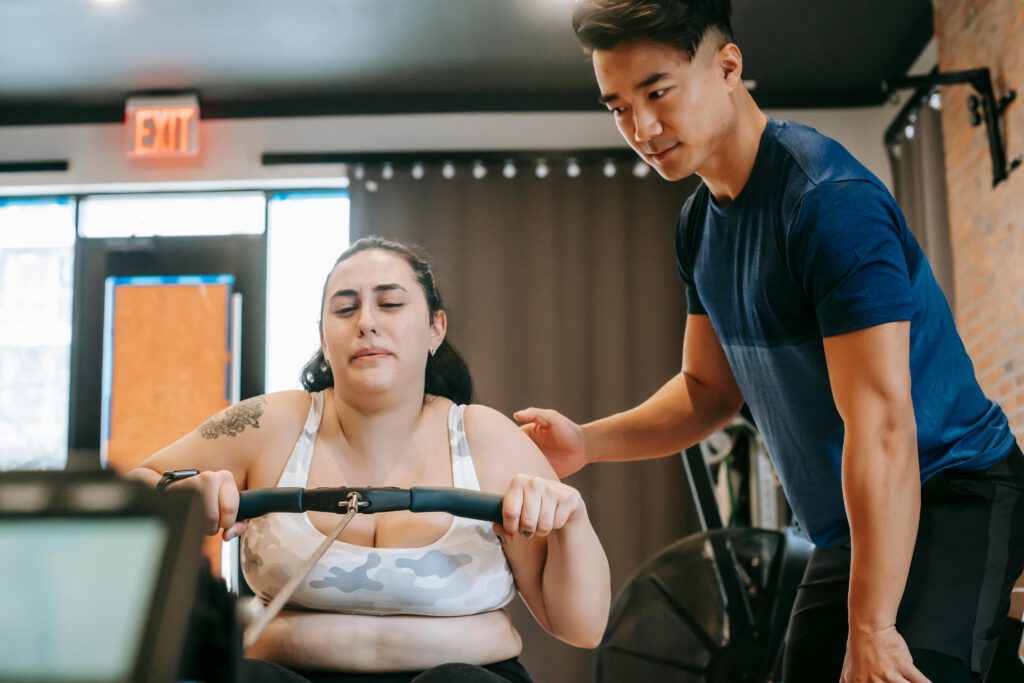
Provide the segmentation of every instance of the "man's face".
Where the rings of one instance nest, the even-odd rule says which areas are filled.
[[[722,138],[732,125],[736,115],[730,96],[738,77],[728,78],[728,64],[724,68],[718,51],[710,40],[705,40],[692,61],[681,50],[665,44],[642,41],[626,41],[609,50],[594,50],[592,58],[602,101],[613,114],[619,131],[630,145],[667,180],[679,180],[699,171],[715,152]]]

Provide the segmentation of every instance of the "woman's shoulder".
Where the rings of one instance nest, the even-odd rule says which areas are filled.
[[[470,404],[465,407],[464,418],[464,428],[471,452],[482,478],[496,483],[498,487],[503,489],[514,474],[523,473],[555,478],[554,474],[542,453],[528,436],[509,418],[495,409],[479,404]]]
[[[236,436],[248,432],[254,437],[272,438],[279,431],[289,429],[293,424],[300,428],[310,407],[312,397],[305,391],[283,391],[252,396],[224,409],[199,426],[198,430],[201,436],[208,439],[216,438],[221,435]],[[248,427],[254,428],[250,433]]]
[[[519,437],[526,438],[513,421],[497,410],[481,404],[466,404],[464,408],[463,417],[464,429],[471,446],[475,445],[490,448],[506,444],[511,440],[513,445],[520,441]]]

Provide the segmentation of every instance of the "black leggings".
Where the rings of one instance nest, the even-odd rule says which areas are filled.
[[[918,668],[934,683],[974,683],[985,679],[993,660],[1008,609],[1011,587],[1024,566],[1024,456],[1016,445],[1007,459],[982,472],[944,471],[933,476],[923,485],[920,524],[907,583],[895,625],[904,638]],[[784,661],[784,683],[839,681],[848,631],[847,605],[850,565],[850,546],[815,548],[797,593],[787,634]]]
[[[306,671],[296,672],[272,662],[261,660],[244,659],[238,679],[247,683],[532,683],[529,675],[516,658],[482,666],[460,663],[451,663],[438,666],[422,672],[386,673],[339,673]]]
[[[802,651],[789,648],[786,652],[783,671],[783,683],[806,683],[839,682],[845,653],[826,654],[818,652]],[[976,683],[981,681],[980,675],[971,671],[969,662],[947,655],[925,649],[911,648],[910,651],[916,667],[933,683]]]

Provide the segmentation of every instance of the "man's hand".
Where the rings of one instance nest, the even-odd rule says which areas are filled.
[[[524,423],[520,429],[532,439],[548,459],[552,467],[560,478],[568,476],[583,468],[588,462],[585,439],[581,427],[556,411],[549,409],[528,408],[517,412],[512,416],[518,421]]]
[[[893,626],[875,631],[859,631],[851,629],[840,683],[931,683],[914,665],[911,654],[904,640]]]

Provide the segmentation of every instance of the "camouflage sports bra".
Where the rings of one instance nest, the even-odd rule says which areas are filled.
[[[500,544],[489,523],[455,517],[448,531],[433,543],[417,548],[373,548],[337,541],[327,551],[289,601],[289,607],[334,612],[381,615],[394,614],[440,616],[460,616],[495,610],[507,604],[515,595],[514,579]],[[247,583],[262,600],[269,601],[322,542],[325,536],[314,527],[305,513],[275,513],[250,521],[241,543],[242,570]],[[324,396],[314,392],[309,415],[277,485],[306,487],[310,464],[323,412]],[[452,405],[447,419],[454,486],[476,490],[480,489],[465,433],[463,415],[465,406]]]

